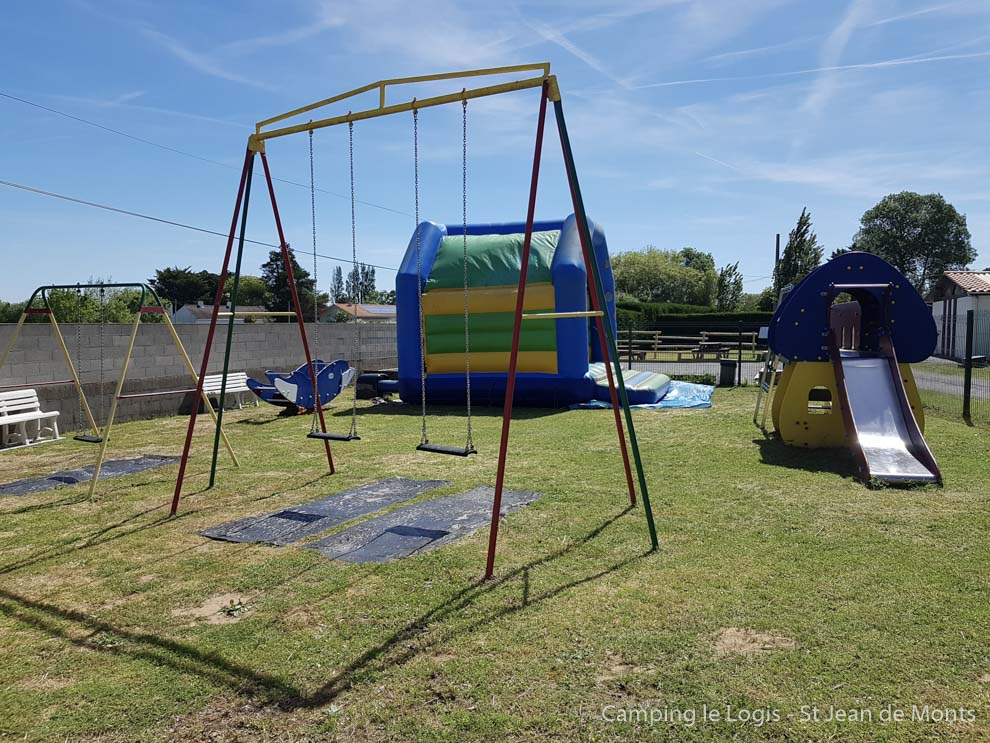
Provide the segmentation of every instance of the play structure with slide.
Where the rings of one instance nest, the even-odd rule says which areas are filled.
[[[891,265],[875,255],[852,251],[839,255],[809,274],[781,298],[768,331],[769,354],[758,394],[755,420],[765,429],[768,409],[775,429],[785,443],[806,448],[849,446],[855,458],[860,479],[869,481],[942,484],[941,473],[923,435],[924,413],[909,364],[924,361],[933,353],[938,333],[929,308],[908,280]],[[777,367],[781,360],[784,368],[779,375]]]

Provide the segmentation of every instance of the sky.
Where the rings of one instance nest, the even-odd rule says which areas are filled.
[[[534,3],[437,0],[229,2],[126,0],[11,0],[0,17],[0,128],[5,146],[0,162],[0,300],[22,300],[39,284],[84,282],[93,277],[144,282],[159,268],[176,265],[218,271],[225,238],[55,198],[6,184],[16,184],[223,233],[228,229],[247,136],[260,120],[380,79],[548,60],[557,76],[587,210],[606,232],[611,251],[691,246],[712,253],[718,265],[739,261],[747,292],[763,289],[772,270],[775,232],[786,235],[806,206],[826,252],[848,246],[863,213],[889,192],[940,192],[966,216],[978,256],[975,269],[990,265],[990,147],[985,131],[990,115],[990,3],[985,0],[552,0]],[[414,226],[412,116],[404,114],[354,124],[357,259],[377,265],[378,288],[388,288]],[[531,90],[473,101],[468,105],[468,221],[522,221],[525,216],[540,93]],[[462,112],[456,104],[420,113],[420,217],[456,225],[462,220]],[[314,133],[318,253],[348,259],[351,255],[348,130],[341,125]],[[304,268],[312,268],[308,136],[301,134],[269,142],[268,154],[286,234]],[[561,219],[571,211],[553,116],[549,116],[536,217]],[[277,241],[263,182],[256,178],[246,236],[261,243]],[[460,89],[448,82],[390,91],[390,102]],[[256,274],[269,248],[248,244],[243,272]],[[326,116],[377,105],[373,97],[328,107]],[[319,285],[327,287],[335,261],[318,259]]]

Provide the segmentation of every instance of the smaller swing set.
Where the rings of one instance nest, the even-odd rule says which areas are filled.
[[[40,316],[48,318],[72,379],[15,386],[41,386],[73,383],[76,389],[82,414],[88,425],[88,433],[81,432],[73,438],[82,443],[100,444],[89,489],[90,498],[94,495],[108,448],[111,429],[122,401],[195,393],[217,425],[218,434],[236,467],[238,460],[207,395],[203,390],[191,360],[187,353],[163,303],[153,288],[145,283],[97,283],[84,286],[78,284],[41,286],[32,293],[0,358],[0,371],[15,346],[24,324],[29,317]],[[99,341],[99,419],[104,422],[101,428],[94,416],[78,372],[64,338],[50,300],[50,293],[54,291],[75,290],[80,298],[84,289],[98,291],[100,306]],[[124,385],[142,320],[146,315],[160,315],[183,362],[194,386],[186,389],[124,392]],[[107,293],[121,289],[130,289],[139,291],[139,302],[133,318],[129,340],[107,417],[103,418],[105,373],[107,362],[105,329]],[[81,324],[77,323],[76,340],[77,361],[82,357]]]

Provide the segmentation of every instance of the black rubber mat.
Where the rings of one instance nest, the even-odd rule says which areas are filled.
[[[410,505],[356,525],[307,546],[328,557],[356,563],[378,563],[391,561],[437,549],[472,533],[490,522],[494,488],[482,486],[460,494],[443,497]],[[501,506],[502,515],[526,506],[542,496],[538,493],[523,491],[504,491]]]
[[[24,479],[6,484],[0,486],[0,495],[21,495],[34,494],[56,488],[92,480],[93,464],[82,468],[58,472],[44,477]],[[164,456],[143,456],[132,459],[105,461],[101,467],[100,480],[138,473],[161,466],[172,464],[178,462],[178,457]]]
[[[352,488],[309,503],[290,507],[276,512],[236,520],[200,532],[202,536],[224,541],[261,543],[282,546],[322,532],[353,519],[376,512],[389,506],[409,500],[423,493],[450,484],[442,480],[419,481],[402,478],[391,478]]]

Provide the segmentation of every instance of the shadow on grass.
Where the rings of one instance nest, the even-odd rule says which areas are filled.
[[[0,565],[0,575],[11,573],[20,569],[75,552],[111,542],[182,518],[184,513],[172,518],[167,513],[167,504],[160,504],[127,517],[110,525],[83,536],[72,536],[48,546],[40,552],[11,563]],[[122,528],[139,518],[159,510],[165,511],[162,516],[151,521],[126,529]]]
[[[754,443],[759,447],[762,462],[769,465],[820,473],[830,473],[849,479],[855,479],[857,468],[851,452],[844,448],[828,448],[812,449],[788,445],[775,436],[766,438],[754,439]]]
[[[439,643],[480,628],[551,599],[571,589],[593,582],[619,570],[648,555],[652,550],[641,552],[585,575],[561,582],[534,595],[530,586],[530,573],[560,559],[589,543],[633,509],[630,505],[571,544],[490,581],[477,580],[418,616],[354,659],[317,689],[308,692],[274,676],[225,659],[217,652],[202,650],[192,644],[164,638],[154,634],[125,629],[87,614],[23,596],[0,588],[0,613],[47,635],[96,652],[148,661],[183,673],[197,675],[218,686],[225,686],[236,693],[254,696],[284,711],[319,708],[329,703],[368,673],[382,673],[406,663]],[[520,596],[510,604],[492,611],[450,632],[428,634],[438,625],[469,608],[482,597],[508,587],[518,577],[521,584]]]

